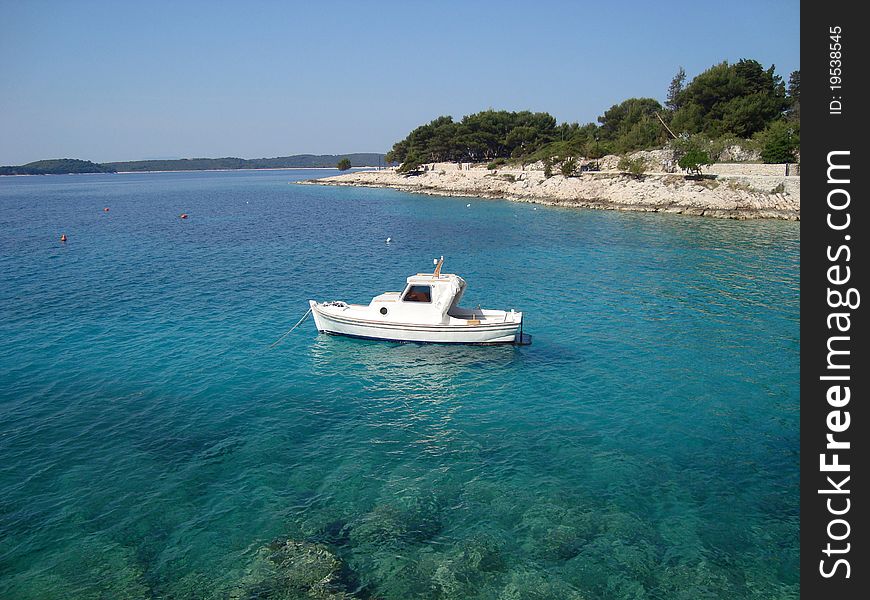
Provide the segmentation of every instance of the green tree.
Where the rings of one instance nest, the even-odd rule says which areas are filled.
[[[791,73],[789,78],[788,89],[788,94],[789,98],[793,101],[800,101],[800,84],[801,74],[800,70],[796,70]]]
[[[799,130],[793,122],[781,121],[776,121],[755,138],[762,144],[761,156],[764,163],[775,164],[795,162],[795,152],[799,146]]]
[[[700,149],[695,147],[690,149],[679,159],[678,164],[682,169],[686,170],[689,174],[700,175],[702,167],[712,164],[709,156],[706,151]]]
[[[599,134],[605,139],[614,140],[630,129],[644,118],[654,116],[656,112],[661,111],[662,107],[659,102],[651,98],[630,98],[618,104],[611,106],[598,120],[601,125]]]
[[[680,107],[672,116],[671,127],[678,133],[704,133],[711,137],[719,137],[728,134],[743,138],[749,137],[765,128],[769,123],[780,118],[788,105],[783,82],[774,72],[775,66],[765,69],[757,61],[744,59],[731,66],[727,61],[714,66],[695,77],[677,96]]]
[[[609,153],[611,149],[608,143],[595,139],[587,145],[585,154],[588,158],[595,159],[602,158]]]
[[[385,159],[392,163],[408,164],[408,171],[425,162],[461,161],[490,163],[499,159],[517,159],[525,163],[548,159],[557,164],[572,156],[598,158],[610,153],[626,154],[636,150],[653,148],[665,144],[670,136],[656,114],[661,114],[676,134],[702,135],[706,140],[747,139],[765,130],[770,124],[787,116],[792,121],[799,122],[799,70],[789,78],[788,95],[785,85],[772,66],[765,68],[756,60],[743,59],[732,65],[725,61],[706,70],[687,83],[685,69],[680,66],[667,91],[666,110],[653,98],[630,98],[612,106],[598,118],[598,124],[557,123],[555,118],[544,112],[486,110],[464,116],[458,122],[449,116],[442,116],[412,130],[406,138],[395,143]],[[709,144],[700,148],[715,156],[715,149]]]
[[[562,175],[567,178],[575,175],[577,168],[577,162],[574,157],[570,157],[561,162],[560,169]]]
[[[336,168],[341,171],[345,171],[351,169],[351,161],[345,157],[338,161]]]
[[[788,110],[789,118],[800,121],[800,70],[796,70],[790,74],[787,93],[790,106]]]
[[[523,125],[515,127],[506,135],[505,140],[506,152],[515,157],[521,157],[527,154],[531,148],[535,146],[539,138],[539,131],[532,127]]]
[[[631,98],[611,107],[598,119],[601,124],[598,133],[603,140],[613,143],[617,151],[623,152],[656,146],[665,141],[665,133],[655,115],[662,110],[661,103],[651,98]]]
[[[388,161],[403,162],[412,152],[422,161],[438,162],[443,161],[491,161],[499,158],[524,157],[555,140],[556,119],[547,113],[534,113],[527,111],[514,112],[489,110],[465,116],[458,124],[449,116],[439,117],[427,124],[416,128],[403,140],[396,142],[386,157]]]
[[[686,77],[686,73],[683,67],[681,65],[678,71],[670,83],[667,93],[665,105],[669,111],[674,112],[680,108],[681,104],[679,97],[683,89]]]
[[[409,152],[406,156],[403,162],[397,170],[398,173],[412,173],[418,171],[423,161],[421,157],[415,152]]]

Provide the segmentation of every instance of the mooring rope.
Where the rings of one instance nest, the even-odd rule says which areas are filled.
[[[277,340],[269,346],[269,349],[273,348],[283,340],[290,333],[303,323],[312,312],[312,308],[309,308],[308,310],[298,322],[286,332]]]

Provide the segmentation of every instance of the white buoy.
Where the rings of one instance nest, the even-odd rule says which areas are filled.
[[[390,243],[392,238],[391,237],[387,237],[385,241],[388,245]]]
[[[465,206],[467,207],[471,207],[471,204],[470,203]]]

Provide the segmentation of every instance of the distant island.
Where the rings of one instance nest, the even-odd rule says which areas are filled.
[[[322,168],[335,168],[337,164],[345,159],[349,161],[351,167],[375,166],[384,163],[384,153],[352,153],[350,154],[326,155],[302,154],[283,157],[247,159],[233,157],[219,158],[200,158],[161,160],[148,160],[99,163],[76,159],[60,159],[42,160],[18,166],[0,166],[0,175],[33,175],[165,171],[235,170],[240,169]]]
[[[56,174],[101,173],[113,173],[115,170],[100,164],[85,160],[73,159],[52,159],[36,161],[20,166],[0,166],[0,175],[33,175]]]

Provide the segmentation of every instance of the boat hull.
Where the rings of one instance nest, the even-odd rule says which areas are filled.
[[[310,301],[312,312],[317,329],[321,332],[358,338],[387,341],[406,342],[454,344],[510,344],[520,342],[522,321],[477,325],[421,325],[405,323],[377,322],[363,319],[349,318],[323,310],[315,301]]]

